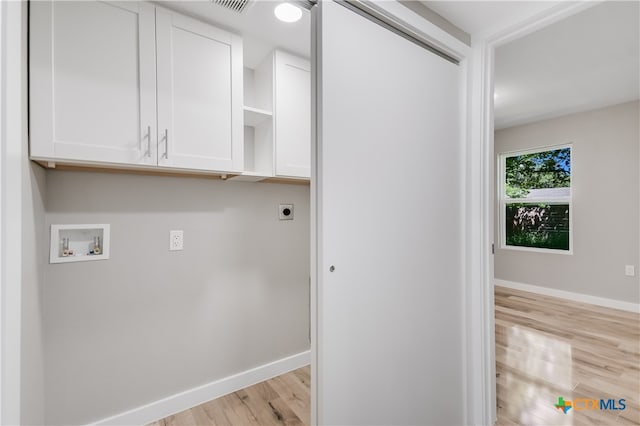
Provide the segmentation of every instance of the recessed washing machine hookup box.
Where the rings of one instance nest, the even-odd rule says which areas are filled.
[[[110,224],[59,224],[51,226],[50,263],[62,263],[83,261],[102,260],[109,259],[110,233]]]

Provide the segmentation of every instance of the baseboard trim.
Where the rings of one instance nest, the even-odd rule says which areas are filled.
[[[305,351],[225,378],[182,392],[108,418],[92,423],[96,426],[131,425],[144,425],[185,410],[211,400],[228,394],[310,364],[310,351]]]
[[[505,280],[494,279],[494,285],[528,292],[570,300],[578,302],[626,311],[636,313],[640,313],[640,304],[622,301],[595,296],[561,290]]]

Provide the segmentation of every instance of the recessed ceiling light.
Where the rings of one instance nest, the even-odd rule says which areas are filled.
[[[301,19],[302,15],[302,10],[299,8],[289,3],[282,3],[275,7],[274,12],[275,16],[280,20],[284,22],[290,23],[295,22]]]

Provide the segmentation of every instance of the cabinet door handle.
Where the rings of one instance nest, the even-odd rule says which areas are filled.
[[[151,157],[151,151],[150,153],[151,143],[151,137],[150,126],[148,126],[147,139],[148,143],[147,146],[147,150],[145,156],[150,157]]]
[[[165,137],[164,135],[165,143],[165,152],[163,156],[166,159],[168,159],[168,129],[165,129]]]

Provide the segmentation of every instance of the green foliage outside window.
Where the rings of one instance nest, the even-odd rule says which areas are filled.
[[[506,157],[505,172],[505,192],[507,197],[512,198],[525,198],[531,189],[558,188],[570,187],[571,169],[571,152],[569,147],[553,150],[521,155]]]

